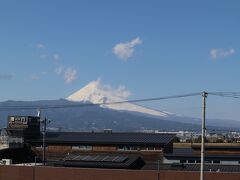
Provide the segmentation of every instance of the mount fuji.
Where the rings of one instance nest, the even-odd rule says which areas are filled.
[[[111,86],[102,84],[100,80],[96,80],[91,82],[83,88],[64,99],[54,100],[28,101],[10,101],[0,102],[0,107],[13,106],[32,106],[36,107],[53,106],[69,106],[68,108],[52,109],[42,109],[42,116],[51,119],[51,123],[47,127],[58,129],[80,131],[101,131],[104,129],[113,129],[113,131],[136,131],[155,130],[166,131],[189,130],[200,130],[201,126],[201,120],[197,118],[186,117],[163,111],[159,111],[148,108],[132,103],[127,102],[115,104],[111,102],[119,102],[126,101],[131,93],[122,86],[116,89],[112,88]],[[13,110],[9,109],[3,110],[0,111],[0,126],[6,126],[7,115],[28,115],[33,116],[37,114],[36,110],[17,109]],[[208,128],[221,129],[232,128],[230,129],[240,128],[239,121],[229,120],[227,124],[225,120],[214,120],[208,119],[207,122]],[[89,106],[89,104],[95,104],[95,106]]]
[[[74,102],[91,103],[96,104],[100,104],[100,107],[110,110],[114,110],[116,112],[124,112],[133,115],[137,115],[146,118],[146,122],[149,120],[145,117],[150,117],[158,120],[158,122],[162,121],[174,123],[183,123],[181,127],[183,127],[187,124],[191,126],[197,125],[199,127],[201,124],[201,119],[191,117],[183,116],[168,112],[156,110],[132,103],[127,102],[123,103],[113,103],[116,102],[122,102],[127,100],[131,93],[122,86],[116,89],[112,88],[110,85],[106,85],[102,84],[101,80],[100,79],[91,82],[65,99],[69,101]],[[220,127],[226,128],[239,127],[239,122],[235,120],[227,120],[228,122],[226,125],[226,120],[218,119],[208,119],[207,125],[211,127],[216,127],[216,123]]]
[[[75,102],[87,102],[95,104],[101,104],[100,107],[112,109],[112,110],[125,111],[133,113],[139,113],[143,114],[147,116],[151,116],[163,118],[169,118],[174,115],[167,112],[155,110],[131,103],[125,102],[127,103],[118,103],[114,104],[114,102],[121,102],[126,101],[126,99],[130,94],[130,92],[126,90],[124,86],[121,86],[117,89],[113,89],[111,86],[107,85],[103,85],[100,80],[96,80],[98,81],[93,81],[78,91],[66,98],[67,100]]]

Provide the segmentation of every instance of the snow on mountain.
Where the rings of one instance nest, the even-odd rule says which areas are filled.
[[[87,85],[78,91],[66,98],[67,100],[77,102],[90,102],[94,104],[104,103],[117,102],[126,100],[129,96],[130,92],[126,90],[124,86],[120,86],[119,88],[115,89],[108,85],[103,85],[100,80],[96,80],[91,82]],[[101,107],[117,110],[124,111],[129,111],[138,113],[142,113],[153,116],[157,116],[163,118],[169,117],[172,114],[165,112],[151,109],[138,105],[131,103],[122,103],[118,104],[111,104],[101,105]]]

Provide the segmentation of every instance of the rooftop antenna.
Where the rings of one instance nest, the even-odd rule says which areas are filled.
[[[37,117],[39,117],[40,121],[43,125],[42,136],[42,142],[43,140],[42,144],[43,150],[42,156],[43,164],[45,167],[46,161],[46,131],[47,123],[50,123],[50,119],[49,121],[46,117],[43,119],[41,119],[41,111],[39,108],[37,111]]]
[[[37,111],[37,117],[40,117],[41,115],[41,110],[39,108]]]

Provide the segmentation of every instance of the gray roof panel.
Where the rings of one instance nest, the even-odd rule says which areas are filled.
[[[163,146],[168,144],[172,141],[175,136],[175,134],[169,134],[147,133],[106,133],[86,132],[48,132],[46,135],[46,143],[49,144],[84,144],[89,145],[93,144],[118,145],[125,145],[129,144],[134,145],[140,145],[157,146],[155,145]],[[39,142],[41,141],[40,139]]]

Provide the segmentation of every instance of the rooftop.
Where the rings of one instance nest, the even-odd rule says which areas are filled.
[[[46,143],[49,144],[89,144],[114,145],[112,144],[123,145],[127,144],[136,145],[146,145],[152,146],[156,145],[163,146],[170,143],[174,139],[175,135],[173,134],[165,134],[143,133],[108,133],[86,132],[47,132],[46,137]],[[37,140],[31,140],[31,142],[40,143],[41,139]]]
[[[181,160],[188,159],[200,159],[200,152],[197,152],[190,148],[173,148],[173,153],[168,153],[164,155],[167,159],[176,159],[176,158]],[[208,154],[207,150],[206,152],[205,150],[205,159],[208,160],[208,159],[215,160],[236,160],[240,161],[240,154],[232,153],[230,154],[225,152],[220,153],[220,152],[216,154]]]
[[[82,154],[78,152],[68,154],[63,160],[51,163],[56,166],[77,167],[82,167],[101,168],[111,168],[116,169],[114,168],[121,169],[140,169],[145,164],[143,160],[138,156],[134,156],[112,155],[94,154],[96,155],[88,154]]]

